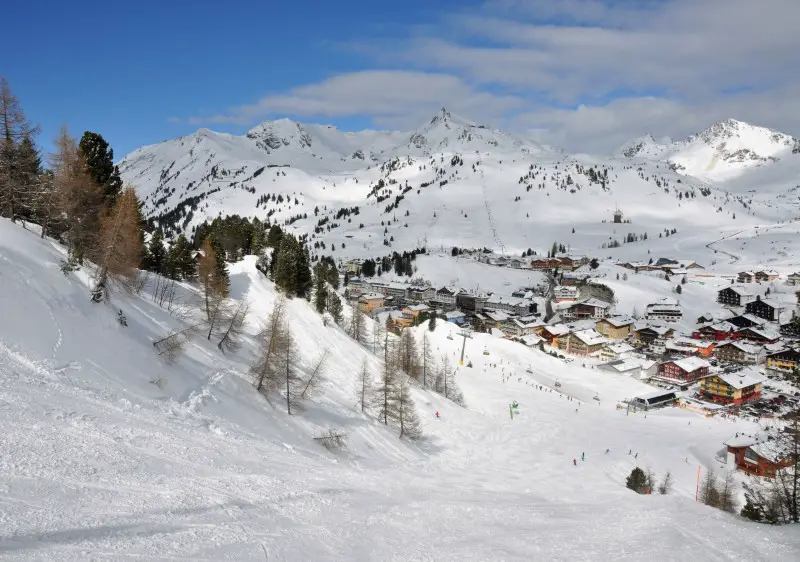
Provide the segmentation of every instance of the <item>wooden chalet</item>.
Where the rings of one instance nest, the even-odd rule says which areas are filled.
[[[748,291],[742,287],[731,286],[723,289],[718,292],[717,302],[725,305],[738,307],[743,306],[756,299],[756,295]]]
[[[750,327],[738,331],[738,339],[763,345],[767,345],[777,343],[781,337],[779,333],[762,328],[754,327]]]
[[[755,272],[755,278],[757,282],[769,282],[777,280],[779,276],[777,272],[773,270],[763,270]]]
[[[652,325],[646,324],[635,328],[634,334],[634,338],[638,341],[644,344],[649,345],[658,339],[668,339],[674,337],[674,329],[666,326]]]
[[[757,365],[763,362],[765,354],[763,347],[741,341],[730,341],[717,344],[713,353],[715,358],[722,361],[744,365]]]
[[[603,347],[607,343],[607,339],[592,328],[587,330],[581,330],[569,333],[565,338],[559,338],[558,347],[571,354],[581,356],[598,355]]]
[[[696,339],[715,341],[735,340],[739,338],[736,325],[726,322],[719,322],[719,323],[702,326],[692,332],[692,337]]]
[[[763,319],[773,322],[779,321],[781,311],[786,306],[775,301],[764,299],[762,300],[760,296],[756,296],[755,300],[746,304],[746,312]]]
[[[765,379],[753,369],[749,369],[733,373],[716,374],[702,380],[700,384],[700,395],[705,399],[716,403],[737,405],[759,399],[762,394],[762,385]]]
[[[560,259],[556,258],[539,258],[531,260],[530,265],[532,269],[541,271],[544,270],[551,270],[556,269],[561,267],[561,263]]]
[[[598,321],[595,327],[597,331],[606,337],[612,339],[624,339],[632,334],[636,320],[626,316],[614,316],[604,318]]]
[[[776,371],[786,373],[790,373],[796,370],[800,364],[800,351],[793,349],[788,349],[768,355],[766,358],[766,366],[768,370]]]
[[[751,271],[744,271],[738,273],[737,278],[737,283],[751,283],[755,282],[756,278],[756,274]]]
[[[680,359],[667,361],[658,365],[658,377],[672,383],[683,385],[687,385],[697,381],[708,376],[709,367],[709,363],[704,360],[697,357],[687,357]]]
[[[611,307],[611,304],[595,298],[591,298],[587,300],[577,303],[562,311],[562,317],[569,320],[594,319],[600,319],[606,317]]]
[[[774,478],[778,470],[789,467],[793,464],[793,460],[788,452],[780,450],[779,445],[773,440],[761,440],[743,434],[729,440],[725,444],[727,448],[727,459],[726,464],[731,468],[735,468],[751,475],[768,478]]]

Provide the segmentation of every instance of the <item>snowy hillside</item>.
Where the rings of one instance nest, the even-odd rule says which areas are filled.
[[[620,150],[621,154],[628,158],[642,158],[666,161],[674,169],[680,173],[714,181],[721,181],[740,175],[743,171],[756,167],[777,162],[782,158],[792,156],[792,152],[799,146],[798,140],[788,135],[766,128],[756,126],[733,119],[729,119],[715,124],[699,133],[677,142],[659,143],[649,135],[626,144]]]
[[[466,346],[471,368],[459,368],[456,379],[465,397],[465,409],[421,388],[412,392],[426,435],[418,445],[398,440],[395,432],[356,407],[352,389],[363,358],[377,371],[381,361],[334,326],[329,326],[302,300],[290,301],[288,315],[305,370],[324,348],[331,353],[326,385],[294,417],[256,392],[246,374],[254,349],[249,335],[237,353],[223,355],[213,343],[197,337],[173,365],[156,356],[151,342],[186,322],[152,301],[146,288],[139,296],[116,295],[110,305],[89,302],[84,271],[64,276],[58,268],[64,249],[5,220],[0,222],[0,469],[0,558],[9,560],[166,559],[446,560],[499,559],[597,560],[670,559],[793,559],[800,550],[800,539],[793,529],[755,525],[694,502],[696,468],[719,469],[715,453],[733,433],[756,428],[673,409],[630,416],[615,408],[616,401],[649,389],[637,381],[565,362],[514,343],[478,333]],[[251,336],[272,308],[277,294],[248,258],[231,266],[231,294],[252,304]],[[669,495],[640,496],[624,488],[624,479],[635,465],[675,476],[675,490]],[[435,355],[455,361],[461,345],[454,326],[440,322],[431,338]],[[330,452],[311,439],[333,424],[351,434],[346,451]],[[508,406],[519,401],[521,414],[510,420]],[[193,288],[181,286],[181,299],[192,299]],[[127,317],[127,328],[115,321],[120,308]]]

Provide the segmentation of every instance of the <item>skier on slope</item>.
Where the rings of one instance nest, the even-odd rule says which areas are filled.
[[[436,418],[439,419],[440,419],[440,415],[438,411],[436,411],[435,414]]]

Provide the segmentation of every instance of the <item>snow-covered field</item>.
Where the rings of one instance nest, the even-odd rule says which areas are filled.
[[[426,437],[417,444],[397,440],[396,432],[357,410],[353,394],[357,370],[365,357],[376,372],[380,361],[334,326],[327,327],[305,301],[291,301],[288,314],[306,366],[325,348],[331,353],[326,386],[297,416],[287,416],[278,397],[269,402],[255,392],[245,374],[254,347],[249,339],[238,353],[226,356],[200,337],[174,365],[165,364],[155,355],[151,342],[181,323],[146,297],[116,295],[111,305],[90,303],[82,272],[65,276],[57,269],[64,250],[30,232],[0,219],[0,558],[14,560],[599,560],[621,559],[790,560],[800,555],[800,536],[793,527],[776,528],[754,524],[693,502],[698,467],[720,470],[714,454],[733,433],[756,429],[747,423],[707,418],[675,409],[626,416],[615,402],[649,389],[639,382],[562,361],[513,343],[477,333],[466,347],[473,368],[460,368],[456,377],[467,405],[463,408],[425,390],[413,391]],[[277,294],[248,259],[231,267],[232,293],[253,303],[252,333],[270,310]],[[635,465],[675,476],[675,490],[668,496],[639,496],[624,488],[624,479]],[[431,337],[436,355],[456,360],[461,338],[446,338],[456,327],[441,322]],[[348,450],[330,453],[311,439],[332,424],[350,433]],[[514,399],[520,403],[520,415],[511,421],[508,409]],[[118,308],[127,315],[127,328],[115,322]],[[189,300],[192,289],[183,286],[181,294]]]

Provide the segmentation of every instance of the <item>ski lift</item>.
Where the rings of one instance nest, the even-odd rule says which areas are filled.
[[[600,400],[599,393],[596,393],[594,397],[592,398],[595,400],[599,402]]]
[[[559,380],[557,379],[554,384],[555,388],[560,388],[562,386]]]
[[[487,356],[490,355],[489,350],[488,352],[488,348],[485,347],[483,351],[483,355]]]
[[[526,373],[532,374],[533,372],[531,367],[530,364],[529,365],[526,370]]]
[[[450,334],[448,334],[447,337],[447,339],[452,340],[453,340],[453,336]]]

